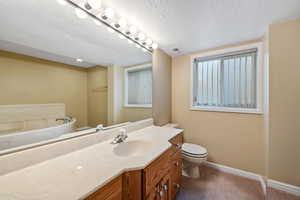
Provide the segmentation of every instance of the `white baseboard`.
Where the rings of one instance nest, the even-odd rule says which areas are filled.
[[[215,169],[228,173],[243,177],[250,179],[259,181],[263,191],[265,195],[267,186],[279,190],[298,196],[300,196],[300,187],[288,184],[273,180],[269,179],[267,180],[267,184],[266,186],[266,182],[263,176],[261,175],[246,171],[218,164],[211,162],[207,162],[204,164]]]
[[[286,192],[292,194],[296,196],[300,196],[300,187],[292,185],[277,181],[270,179],[268,181],[268,186],[272,188]]]
[[[259,181],[263,178],[262,177],[261,175],[246,171],[222,165],[210,162],[206,162],[206,165],[215,169],[228,173],[236,175],[250,179],[256,180]]]
[[[222,165],[210,162],[208,162],[204,163],[208,166],[221,171],[224,172],[232,174],[243,177],[254,180],[258,181],[260,184],[263,192],[266,194],[266,183],[262,175],[261,175],[246,171],[234,168]]]

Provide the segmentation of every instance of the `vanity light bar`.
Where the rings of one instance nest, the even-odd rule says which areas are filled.
[[[121,36],[125,36],[121,38],[125,38],[129,41],[132,41],[129,43],[133,43],[137,46],[136,47],[142,48],[143,51],[152,54],[153,52],[153,48],[156,48],[157,46],[156,42],[155,45],[155,47],[149,47],[142,43],[147,43],[145,42],[141,43],[136,40],[136,39],[131,37],[117,28],[113,25],[108,22],[105,21],[101,19],[94,14],[85,9],[79,5],[75,3],[71,0],[63,0],[68,3],[76,9],[80,9],[79,10],[84,12],[85,13],[89,16],[91,17],[98,22],[102,23],[103,25],[107,26],[107,28],[116,32],[117,34],[118,32],[119,37]]]

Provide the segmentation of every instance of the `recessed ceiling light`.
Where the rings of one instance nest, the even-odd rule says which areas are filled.
[[[77,58],[76,61],[79,62],[83,62],[83,59]]]

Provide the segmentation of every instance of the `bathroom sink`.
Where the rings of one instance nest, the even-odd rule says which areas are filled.
[[[126,141],[122,143],[118,144],[113,148],[113,153],[114,151],[115,155],[123,157],[133,156],[137,156],[141,155],[150,150],[151,145],[152,146],[150,142],[145,140],[129,140],[131,141]]]

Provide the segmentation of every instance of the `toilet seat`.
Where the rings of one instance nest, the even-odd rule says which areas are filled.
[[[203,158],[207,157],[208,154],[206,153],[207,154],[197,155],[189,154],[185,152],[182,152],[182,155],[185,156],[193,158]]]
[[[199,145],[188,143],[184,143],[182,146],[182,154],[185,156],[195,158],[203,158],[207,157],[208,153],[207,154],[207,149]]]

